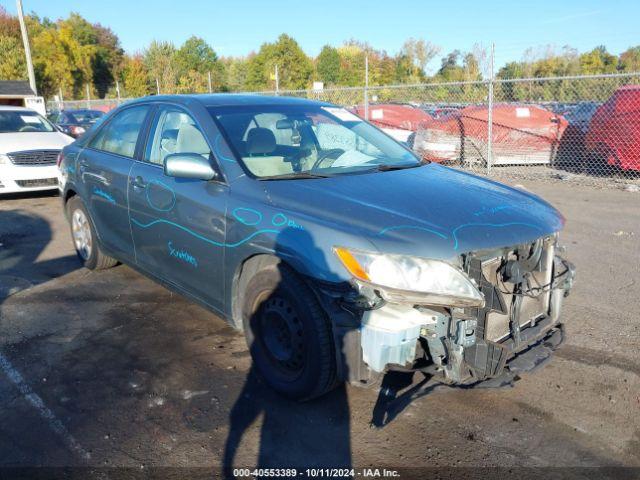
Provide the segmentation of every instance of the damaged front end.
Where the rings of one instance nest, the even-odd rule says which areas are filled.
[[[486,385],[508,383],[521,372],[531,370],[545,361],[563,339],[563,330],[559,320],[563,298],[569,294],[575,274],[573,265],[558,255],[557,235],[551,235],[527,244],[460,255],[458,269],[482,296],[480,301],[461,287],[462,294],[452,297],[448,306],[446,295],[405,295],[393,289],[378,288],[370,283],[356,280],[359,301],[342,299],[342,308],[358,314],[359,324],[356,337],[344,342],[342,351],[351,350],[345,357],[349,371],[348,377],[357,383],[365,383],[376,374],[389,370],[414,370],[431,374],[447,383],[462,385],[482,384]]]

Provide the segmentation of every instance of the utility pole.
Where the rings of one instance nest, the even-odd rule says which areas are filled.
[[[494,65],[495,43],[492,43],[490,57],[490,67],[488,91],[488,128],[487,135],[488,133],[487,150],[487,164],[486,173],[490,175],[492,164],[492,154],[493,144],[492,140],[493,128],[493,118],[494,84]]]
[[[369,77],[368,54],[365,57],[365,76],[364,99],[364,112],[365,120],[369,121],[369,104],[368,93]]]
[[[16,0],[17,9],[23,42],[25,52],[27,67],[28,74],[30,86],[35,95],[37,95],[37,91],[35,77],[32,60],[28,34],[25,23],[22,4],[22,0]]]
[[[118,102],[119,105],[121,101],[121,94],[120,90],[119,83],[118,79],[116,79],[116,90]]]

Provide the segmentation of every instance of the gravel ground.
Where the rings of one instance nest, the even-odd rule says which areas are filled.
[[[640,467],[640,320],[640,193],[519,179],[523,187],[542,195],[558,207],[568,219],[562,239],[567,248],[567,257],[577,265],[577,282],[563,312],[569,338],[549,364],[506,389],[459,389],[440,386],[417,377],[392,400],[376,389],[341,388],[320,399],[302,405],[284,400],[265,387],[253,372],[244,339],[214,315],[163,288],[123,265],[96,274],[78,267],[58,198],[46,195],[14,197],[0,202],[0,467],[49,466],[131,467],[130,473],[156,467],[204,467],[215,472],[224,464],[238,467],[343,466],[386,468],[416,467],[557,467],[559,477],[594,478],[621,476],[619,470],[577,470],[567,467]],[[424,471],[407,470],[405,476],[424,476]],[[530,470],[551,478],[554,470]],[[630,478],[640,470],[622,471]],[[371,427],[373,420],[386,426]]]

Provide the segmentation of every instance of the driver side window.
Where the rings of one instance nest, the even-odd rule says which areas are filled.
[[[180,153],[195,153],[209,159],[211,152],[203,134],[191,116],[177,108],[165,107],[160,109],[156,115],[145,154],[145,161],[159,165],[163,165],[165,159],[169,154]]]

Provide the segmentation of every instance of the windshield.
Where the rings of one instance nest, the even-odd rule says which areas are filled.
[[[37,132],[52,132],[56,130],[51,124],[51,123],[35,112],[29,111],[14,111],[0,110],[0,133]]]
[[[89,123],[93,124],[101,117],[103,116],[103,112],[99,111],[91,110],[78,110],[76,111],[67,111],[66,114],[68,116],[68,120],[72,123],[83,123],[81,124]]]
[[[328,176],[374,170],[415,167],[421,164],[420,160],[409,151],[379,130],[343,108],[317,105],[282,105],[278,106],[254,106],[210,107],[210,111],[240,160],[251,173],[259,178],[278,178]]]

